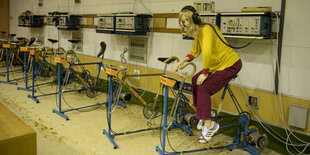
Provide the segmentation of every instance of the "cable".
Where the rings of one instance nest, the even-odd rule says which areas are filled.
[[[168,133],[169,130],[167,130],[166,135],[168,143],[170,147],[174,152],[179,152],[175,150],[172,146],[170,142],[169,133],[168,135],[169,131]]]
[[[309,143],[305,145],[306,144],[292,144],[295,142],[291,141],[289,142],[291,142],[289,145],[288,141],[289,137],[289,134],[287,139],[286,137],[286,140],[287,141],[284,141],[280,139],[269,131],[270,130],[266,129],[265,125],[267,126],[280,137],[280,138],[285,139],[285,138],[284,138],[281,136],[275,131],[267,124],[263,125],[265,124],[262,124],[260,119],[262,118],[260,118],[258,119],[256,114],[254,114],[261,126],[273,137],[277,140],[281,142],[282,143],[286,144],[287,153],[288,151],[290,154],[294,154],[290,152],[288,146],[290,146],[294,147],[295,150],[301,154],[303,154],[303,153],[309,145]],[[304,151],[300,151],[294,146],[300,146],[298,147],[305,146],[303,150]],[[293,130],[292,132],[289,133],[292,134]],[[258,117],[260,117],[259,115]]]
[[[112,134],[116,135],[114,134],[119,134],[115,132],[112,128],[112,126],[109,120],[109,119],[108,115],[109,117],[108,113],[109,115],[108,107],[110,103],[108,102],[106,109],[106,116],[109,130],[113,133]],[[109,97],[110,91],[114,91],[109,89],[109,85],[107,85],[108,95]]]
[[[109,130],[113,133],[112,134],[116,135],[114,134],[119,134],[113,130],[112,127],[111,123],[109,121],[108,112],[109,114],[108,108],[107,106],[106,111],[106,116]]]
[[[87,112],[96,110],[101,107],[101,105],[97,105],[93,107],[88,107],[88,108],[83,110],[79,109],[76,108],[70,105],[66,100],[63,94],[63,90],[62,92],[62,98],[67,106],[72,109],[75,109],[76,111],[83,112]]]
[[[217,36],[221,41],[223,43],[227,46],[234,49],[241,49],[246,47],[252,43],[257,37],[253,38],[251,41],[246,44],[242,46],[236,47],[238,46],[233,46],[225,42],[219,35],[212,24],[208,23],[203,23],[210,26],[211,26],[212,30],[213,29]]]
[[[15,57],[14,49],[16,48],[11,48],[9,51],[9,64],[11,64],[7,67],[10,69],[6,72],[9,72],[9,74],[11,70],[11,74],[14,80],[18,81],[22,79],[16,79],[15,75],[17,74],[15,73],[19,73],[21,72],[16,72],[20,69],[14,70],[13,69],[13,64],[16,68],[16,64],[15,66],[14,61],[17,61],[13,58]],[[18,55],[15,56],[18,57]]]
[[[38,89],[40,93],[44,95],[48,94],[50,93],[46,93],[40,90],[42,89],[39,87],[43,85],[39,85],[37,82],[37,80],[35,80],[34,84],[35,84],[37,91]],[[56,90],[56,92],[57,92],[57,91]]]
[[[160,142],[161,146],[163,145],[162,142],[161,135],[162,135],[161,131],[162,133],[163,121],[164,114],[163,116],[164,110],[164,105],[165,105],[164,101],[164,97],[163,92],[165,88],[163,85],[162,90],[162,96],[161,94],[162,98],[162,112],[161,119],[161,123],[160,123],[162,126],[160,129]],[[166,135],[168,143],[170,147],[174,152],[175,153],[177,152],[172,146],[170,142],[169,136],[168,135],[168,131],[170,131],[165,128],[164,130],[166,130]],[[166,151],[163,153],[172,153],[167,151]],[[168,89],[167,87],[166,89]],[[168,106],[168,103],[167,104]],[[167,122],[166,123],[167,125]]]
[[[150,49],[147,49],[150,51],[147,53],[152,53],[151,49],[152,50],[153,48],[152,47],[153,45],[151,43],[154,38],[154,33],[150,33],[146,34],[148,35],[147,43],[145,44],[149,44],[150,47],[146,46]],[[153,17],[153,12],[147,7],[143,1],[144,0],[138,0],[142,6],[147,12],[149,14]],[[150,60],[151,54],[147,54],[146,56],[146,60]],[[151,32],[153,32],[153,27],[148,27],[148,30]],[[146,68],[148,68],[149,64],[150,63],[146,63]],[[146,74],[150,73],[149,72],[149,70],[146,70]],[[141,96],[143,96],[145,92],[145,89],[144,91]],[[149,83],[145,84],[147,85],[146,88],[149,84]],[[135,5],[136,1],[136,0],[134,2]]]
[[[44,95],[48,94],[50,93],[46,93],[41,90],[40,86],[46,85],[44,84],[40,84],[42,85],[38,84],[38,80],[39,80],[41,76],[35,76],[35,78],[31,80],[35,81],[34,82],[34,87],[36,87],[36,88],[40,93]],[[53,82],[54,81],[50,82],[51,84],[51,86]],[[33,71],[31,72],[36,72],[37,71]],[[48,84],[49,84],[49,83],[45,83]],[[31,73],[33,74],[35,73]],[[56,91],[57,93],[57,90]]]
[[[257,120],[264,129],[273,137],[280,142],[285,144],[288,153],[293,154],[289,149],[288,146],[292,146],[299,154],[303,154],[306,149],[310,144],[309,142],[306,142],[300,139],[295,135],[294,136],[293,131],[288,128],[283,118],[284,116],[283,111],[283,107],[281,93],[280,96],[280,104],[277,99],[277,95],[275,93],[275,100],[277,103],[277,109],[278,113],[280,116],[281,120],[284,125],[284,129],[286,133],[287,138],[285,138],[280,135],[270,127],[267,123],[265,124],[262,123],[262,120],[257,111],[254,111],[252,108],[251,110]],[[292,135],[300,141],[304,143],[306,144],[297,143],[293,141],[290,139],[290,135]],[[300,151],[295,147],[297,146],[299,147],[304,146],[304,150]],[[274,135],[271,131],[266,128],[266,126],[270,129],[275,133],[278,135]],[[285,141],[280,139],[280,138],[285,139],[287,140]],[[243,91],[244,96],[245,94],[244,89],[242,89]],[[241,85],[241,81],[239,77],[239,81]],[[281,106],[281,108],[280,108],[279,106]],[[290,131],[290,133],[287,132]],[[281,111],[279,110],[281,109]],[[278,66],[278,63],[277,64]]]
[[[176,151],[172,146],[170,142],[169,136],[168,133],[169,130],[167,130],[166,134],[168,143],[170,147],[174,152],[171,152],[165,151],[165,153],[180,153],[188,151],[195,151],[193,150],[189,150],[183,151],[185,150],[181,151]],[[232,129],[232,127],[228,127],[230,128],[227,128],[224,130],[220,132],[218,132],[214,135],[211,137],[214,137],[227,131]],[[238,120],[238,117],[236,120],[235,116],[234,119],[231,121],[235,121]],[[217,147],[211,147],[208,149],[213,148],[219,148]],[[227,146],[223,146],[222,148],[227,148]],[[229,117],[231,117],[230,115]],[[160,134],[161,136],[161,133]],[[162,143],[161,144],[162,146]]]
[[[66,100],[64,95],[63,94],[65,90],[65,89],[64,87],[61,91],[62,95],[62,98],[67,106],[72,109],[75,109],[76,111],[83,112],[87,112],[96,110],[102,106],[100,105],[95,105],[94,107],[90,107],[86,109],[83,110],[79,109],[76,108],[70,105]],[[68,90],[71,91],[73,90]],[[66,86],[68,86],[67,84]]]
[[[270,125],[266,123],[263,124],[262,121],[263,121],[261,117],[260,118],[260,114],[256,111],[252,110],[253,113],[255,117],[261,126],[271,135],[275,138],[282,143],[286,144],[287,143],[283,140],[286,140],[286,138],[282,137],[280,134],[270,127]],[[270,132],[266,127],[266,126],[276,134],[277,134],[277,136]],[[306,146],[303,144],[293,144],[291,145],[300,146]],[[282,139],[282,140],[280,139],[281,137]]]
[[[275,97],[278,109],[277,107],[277,109],[280,116],[282,122],[285,128],[286,133],[287,137],[287,138],[286,142],[290,141],[290,144],[292,144],[292,140],[290,138],[291,133],[295,138],[302,142],[306,144],[304,149],[302,150],[304,151],[300,151],[296,149],[294,145],[292,145],[296,151],[300,154],[303,154],[305,150],[305,148],[307,148],[308,147],[310,143],[308,142],[306,142],[297,137],[294,133],[293,135],[293,130],[289,129],[284,119],[283,104],[282,100],[282,96],[280,92],[279,95],[280,102],[278,102],[277,98],[276,97],[277,94],[275,94]],[[277,56],[276,58],[277,62],[276,64],[279,69],[279,61]],[[286,144],[286,148],[289,153],[292,154],[289,150],[287,146],[287,142]],[[277,19],[277,24],[279,19],[279,18],[277,14],[276,15]],[[280,71],[278,69],[278,75],[280,75]],[[279,33],[277,33],[277,38],[278,40],[278,35]],[[277,39],[277,44],[275,45],[278,45],[278,41]],[[279,103],[280,105],[281,109],[279,107]],[[277,27],[277,32],[278,32],[278,28]],[[288,131],[290,132],[288,135]],[[281,111],[279,111],[280,109]]]
[[[278,136],[283,139],[286,139],[280,135],[270,127],[267,123],[265,124],[262,123],[262,119],[259,115],[257,111],[254,111],[252,108],[251,111],[254,115],[256,119],[265,130],[272,136],[279,141],[285,144],[287,144],[287,143],[277,137]],[[275,133],[277,134],[277,136],[270,132],[265,126],[266,126],[270,129]],[[304,146],[306,145],[298,144],[293,144],[291,145],[300,146]],[[243,95],[245,95],[245,93],[244,89],[242,89]],[[239,77],[240,85],[241,83],[240,79]],[[255,114],[256,113],[258,114]]]
[[[70,105],[66,100],[63,94],[63,93],[65,89],[66,88],[62,88],[61,92],[61,96],[67,106],[70,108],[80,112],[87,112],[92,111],[97,109],[102,105],[97,105],[93,107],[89,107],[88,109],[84,110],[78,109]],[[57,94],[56,95],[56,101],[57,107],[59,107],[57,103]],[[57,88],[58,86],[57,84],[56,91],[57,92]],[[60,82],[62,81],[57,81]]]
[[[310,144],[309,143],[304,141],[300,139],[295,135],[293,133],[287,126],[283,118],[284,116],[282,100],[281,95],[280,98],[280,103],[281,108],[280,109],[279,104],[275,93],[275,100],[277,103],[277,109],[283,123],[285,128],[285,133],[286,131],[287,138],[285,138],[280,135],[275,131],[267,124],[263,125],[261,121],[263,119],[259,118],[258,120],[257,115],[260,115],[258,114],[254,114],[256,113],[252,112],[255,116],[258,121],[263,128],[271,135],[279,141],[285,144],[286,144],[287,153],[288,151],[291,155],[292,154],[294,153],[290,152],[288,146],[292,146],[299,154],[303,154],[304,152]],[[290,135],[293,135],[295,138],[304,143],[306,143],[307,144],[302,144],[294,142],[290,139]],[[294,146],[304,146],[303,150],[301,151],[300,151]],[[272,134],[268,129],[266,129],[265,125],[270,129],[277,134],[277,135]],[[276,136],[278,136],[283,139],[286,139],[286,141],[283,141]],[[288,129],[291,132],[289,133],[288,134]],[[240,79],[239,77],[240,85],[241,83]],[[278,110],[281,109],[281,112]],[[279,65],[278,62],[277,65]],[[252,111],[254,110],[252,109],[251,109]],[[243,92],[245,95],[244,91]],[[291,143],[288,143],[289,142]]]

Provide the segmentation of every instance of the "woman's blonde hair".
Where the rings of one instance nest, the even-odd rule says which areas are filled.
[[[186,30],[186,36],[190,36],[196,38],[199,36],[202,25],[200,24],[195,24],[192,18],[193,12],[189,10],[182,10],[179,14],[179,24],[181,28],[181,31],[184,30],[183,28],[182,18],[184,15],[185,19],[188,19],[189,23],[188,27],[187,25],[185,32]]]

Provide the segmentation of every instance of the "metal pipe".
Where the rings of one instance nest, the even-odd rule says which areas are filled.
[[[277,54],[278,58],[276,64],[279,64],[277,65],[276,66],[275,83],[275,93],[278,94],[279,84],[279,76],[281,64],[282,45],[283,39],[283,34],[284,24],[285,14],[286,0],[282,0],[281,3],[280,21],[278,36],[278,46],[277,50],[278,48]]]

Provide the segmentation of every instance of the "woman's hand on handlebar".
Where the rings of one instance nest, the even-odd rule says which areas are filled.
[[[184,57],[182,60],[177,63],[176,64],[174,67],[175,72],[177,72],[179,68],[183,68],[181,67],[185,64],[184,63],[189,61],[190,59],[188,57]]]
[[[208,74],[203,74],[203,73],[199,75],[197,79],[197,85],[201,85],[208,76]]]

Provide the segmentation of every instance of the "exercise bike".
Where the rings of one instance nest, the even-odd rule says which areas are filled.
[[[98,54],[97,57],[101,57],[101,62],[97,62],[83,63],[80,62],[76,53],[77,44],[81,41],[79,40],[67,40],[70,42],[74,44],[75,44],[75,46],[74,50],[70,50],[65,53],[65,60],[69,65],[66,72],[64,79],[63,85],[67,85],[70,80],[77,79],[82,83],[86,91],[86,95],[90,98],[93,98],[97,96],[99,92],[106,88],[103,87],[99,88],[101,87],[98,86],[99,78],[101,72],[101,68],[104,66],[102,62],[103,58],[106,47],[105,41],[100,43],[101,49]],[[90,72],[83,67],[86,65],[97,65],[98,69],[98,72],[95,79],[94,79],[90,76]],[[80,66],[81,73],[78,72],[73,69],[74,66]],[[74,78],[70,77],[71,73],[76,78]]]
[[[221,108],[226,92],[228,91],[231,97],[238,112],[237,119],[237,123],[225,122],[220,122],[220,128],[231,128],[234,126],[238,126],[237,136],[233,138],[233,144],[225,145],[225,146],[202,148],[204,149],[190,150],[175,152],[166,152],[166,135],[167,130],[170,130],[172,126],[178,126],[178,124],[174,122],[167,126],[167,118],[168,92],[169,88],[175,87],[179,89],[178,95],[176,99],[176,103],[175,107],[178,107],[178,102],[183,100],[182,90],[189,90],[189,88],[198,86],[195,84],[189,84],[184,82],[184,80],[181,80],[181,82],[173,78],[165,76],[161,76],[161,82],[165,91],[164,99],[163,122],[162,128],[163,132],[161,146],[156,146],[156,150],[160,155],[169,154],[182,154],[199,152],[203,151],[223,149],[228,148],[226,149],[232,150],[237,148],[241,148],[250,153],[254,155],[258,155],[257,151],[255,146],[253,146],[253,141],[260,144],[262,146],[268,146],[268,140],[266,137],[262,137],[258,143],[259,139],[250,134],[258,133],[249,128],[250,118],[249,112],[243,111],[240,105],[229,86],[229,84],[225,86],[222,94],[221,99],[220,105],[215,115],[212,119],[217,122],[221,120],[220,112]],[[186,77],[191,77],[193,74],[189,76],[178,73],[179,76],[183,79]],[[194,105],[190,104],[194,111],[196,109]],[[183,68],[189,65],[185,64]],[[177,61],[179,60],[175,58]]]

